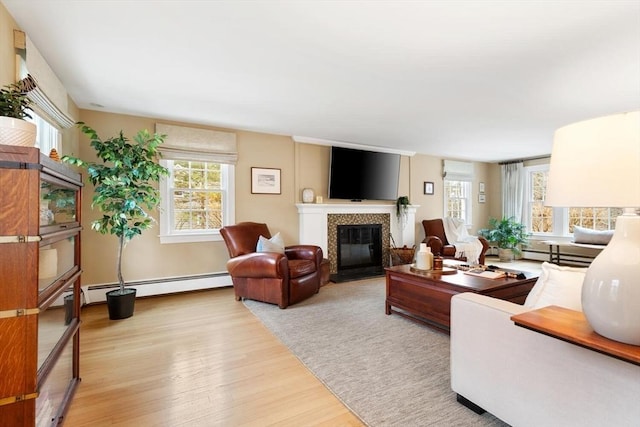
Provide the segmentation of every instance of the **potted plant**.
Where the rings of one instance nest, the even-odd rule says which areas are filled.
[[[15,83],[6,85],[0,90],[0,144],[26,146],[34,146],[36,139],[36,124],[25,121],[25,118],[32,118],[28,111],[31,110],[32,101],[28,98],[27,94],[36,87],[35,82],[31,76],[28,76]]]
[[[489,228],[478,230],[478,234],[484,237],[489,241],[497,245],[499,249],[499,260],[507,262],[512,261],[515,255],[521,255],[521,245],[526,244],[530,235],[526,230],[524,225],[516,221],[514,217],[500,219],[489,218]]]
[[[101,163],[87,162],[73,156],[63,156],[62,161],[87,169],[88,181],[95,185],[95,192],[93,196],[91,206],[96,207],[103,213],[102,217],[91,222],[91,228],[99,233],[115,235],[119,241],[117,259],[117,273],[119,289],[106,292],[110,319],[124,319],[133,315],[136,292],[136,288],[126,288],[122,275],[122,258],[126,243],[152,226],[154,220],[145,209],[154,209],[159,203],[159,191],[151,183],[159,181],[161,177],[169,174],[168,170],[157,163],[158,146],[164,142],[165,135],[151,134],[146,130],[139,131],[132,142],[120,131],[119,136],[102,141],[96,131],[79,121],[80,130],[91,139],[90,145],[94,148]]]

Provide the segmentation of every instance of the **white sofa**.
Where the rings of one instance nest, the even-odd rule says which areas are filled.
[[[559,305],[574,309],[581,285],[584,269],[558,267],[545,263],[540,279],[531,292],[524,306],[472,293],[455,294],[451,302],[451,386],[461,402],[465,400],[494,415],[512,426],[617,426],[640,426],[640,366],[636,365],[517,326],[509,319],[513,315],[546,305]],[[560,286],[564,282],[579,283],[578,290]]]

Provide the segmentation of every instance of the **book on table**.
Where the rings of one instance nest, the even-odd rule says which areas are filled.
[[[502,278],[506,277],[506,272],[502,271],[494,271],[486,270],[479,268],[475,269],[471,269],[463,272],[466,274],[492,279]]]

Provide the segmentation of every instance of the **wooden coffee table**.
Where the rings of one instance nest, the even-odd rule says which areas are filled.
[[[428,325],[448,333],[450,328],[450,300],[453,295],[464,292],[473,292],[513,302],[522,305],[537,279],[532,273],[524,272],[526,279],[507,278],[491,279],[469,275],[461,271],[455,271],[450,274],[440,274],[436,272],[412,272],[410,265],[400,265],[386,268],[386,290],[385,313],[389,315],[395,313],[420,321]]]

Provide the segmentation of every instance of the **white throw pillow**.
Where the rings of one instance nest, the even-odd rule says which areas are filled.
[[[614,230],[604,230],[602,231],[590,229],[578,226],[574,226],[574,243],[588,244],[601,245],[607,245],[610,241],[614,233]]]
[[[273,236],[269,239],[263,236],[259,236],[259,239],[257,243],[256,252],[275,252],[284,254],[284,243],[282,238],[279,232]]]
[[[569,267],[565,267],[550,263],[544,262],[542,265],[542,270],[541,275],[525,300],[524,306],[530,308],[535,309],[547,306],[554,305],[559,306],[578,311],[582,311],[581,298],[581,294],[582,286],[587,268]]]

